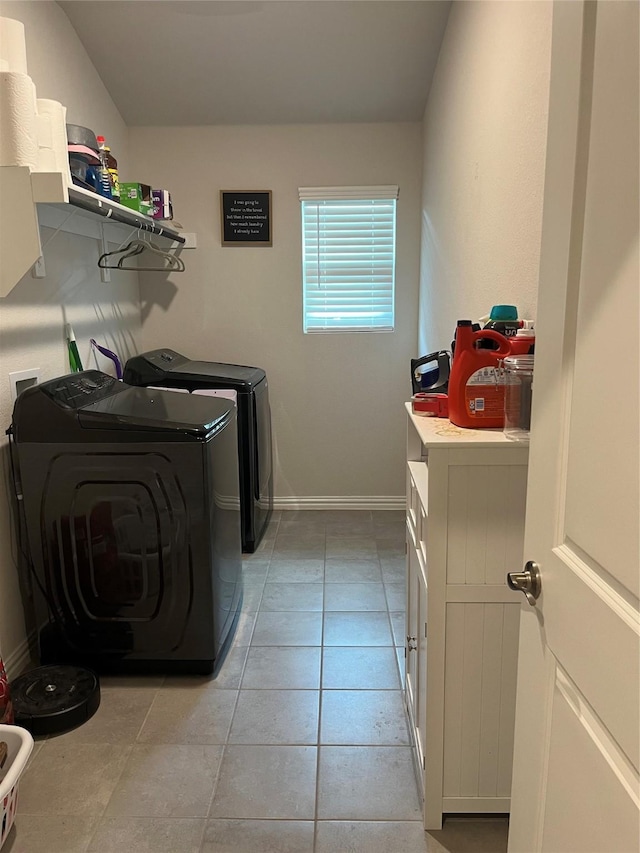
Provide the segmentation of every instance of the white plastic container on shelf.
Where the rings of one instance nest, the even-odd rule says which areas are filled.
[[[0,761],[3,765],[0,769],[0,847],[1,849],[12,827],[17,809],[18,791],[18,784],[21,776],[25,769],[34,745],[33,737],[26,729],[13,725],[0,725]],[[2,754],[5,755],[3,763],[1,758]],[[6,754],[4,748],[2,744],[6,744]]]

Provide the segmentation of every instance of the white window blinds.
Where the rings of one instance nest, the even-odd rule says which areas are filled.
[[[299,192],[302,208],[303,291],[304,332],[349,331],[389,331],[394,329],[394,295],[397,185],[377,187],[343,187],[301,188]]]

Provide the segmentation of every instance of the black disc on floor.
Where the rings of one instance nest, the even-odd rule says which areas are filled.
[[[97,675],[88,669],[70,665],[46,665],[27,672],[10,683],[10,688],[15,714],[15,723],[26,729],[33,735],[43,735],[56,733],[77,727],[89,719],[98,709],[100,702],[100,689]]]

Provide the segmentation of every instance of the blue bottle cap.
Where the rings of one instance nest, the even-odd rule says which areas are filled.
[[[518,319],[517,307],[512,305],[495,305],[491,308],[490,315],[490,320],[495,321],[514,321]]]

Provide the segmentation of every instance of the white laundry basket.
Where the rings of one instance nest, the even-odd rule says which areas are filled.
[[[3,766],[0,770],[0,847],[1,849],[12,827],[17,809],[18,784],[33,748],[34,741],[30,733],[22,727],[11,725],[0,725],[0,742],[6,743],[8,748],[7,756]]]

